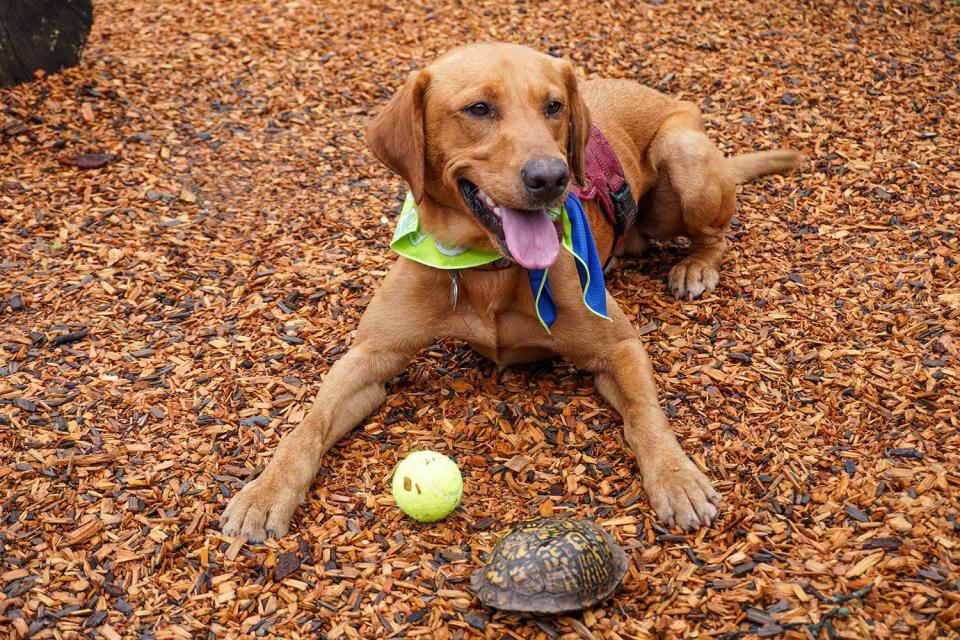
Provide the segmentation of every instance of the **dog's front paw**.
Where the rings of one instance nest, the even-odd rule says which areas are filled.
[[[644,488],[648,495],[651,505],[662,520],[670,526],[677,525],[686,530],[693,530],[710,524],[717,515],[720,497],[704,474],[685,456],[681,453],[678,457],[659,463],[655,468],[644,474]]]
[[[692,300],[699,297],[704,293],[714,291],[719,281],[719,275],[717,269],[710,264],[698,258],[688,257],[673,267],[670,272],[668,282],[671,293],[679,299],[687,299]]]
[[[303,496],[288,485],[263,475],[244,486],[230,501],[221,519],[221,527],[224,533],[231,536],[243,536],[250,542],[260,542],[269,537],[282,537],[287,533],[290,520],[296,508],[303,501]]]

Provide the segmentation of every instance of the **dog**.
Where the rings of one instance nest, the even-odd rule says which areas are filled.
[[[638,206],[638,218],[621,243],[620,254],[642,251],[649,240],[685,236],[691,240],[690,253],[669,271],[669,287],[678,297],[696,297],[715,288],[738,183],[763,174],[784,171],[798,165],[801,155],[787,149],[725,158],[707,139],[697,107],[623,79],[579,82],[573,64],[515,44],[489,43],[459,47],[411,76],[368,127],[368,143],[376,158],[407,181],[421,225],[440,246],[470,247],[498,253],[510,259],[505,269],[463,269],[454,280],[449,272],[400,257],[365,310],[350,350],[330,369],[307,416],[282,442],[266,468],[231,499],[220,522],[225,533],[255,541],[286,534],[293,513],[312,485],[323,454],[386,399],[385,383],[401,372],[417,352],[443,337],[460,338],[501,367],[559,355],[594,374],[596,388],[623,418],[626,442],[635,454],[644,489],[655,512],[665,523],[690,530],[711,524],[721,500],[704,473],[685,456],[660,407],[652,368],[634,327],[611,296],[604,292],[607,318],[586,309],[574,255],[558,249],[557,231],[547,221],[548,210],[564,201],[574,179],[583,184],[584,152],[594,122],[613,147]],[[557,318],[548,331],[537,314],[528,270],[547,268]],[[583,206],[600,259],[606,261],[614,245],[614,230],[595,202],[584,200]]]

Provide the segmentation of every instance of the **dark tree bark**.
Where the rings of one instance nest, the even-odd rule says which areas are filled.
[[[0,0],[0,86],[9,86],[34,79],[34,71],[41,70],[51,73],[78,63],[93,22],[93,9],[91,0]]]

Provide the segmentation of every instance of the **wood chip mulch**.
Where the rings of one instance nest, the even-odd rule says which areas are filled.
[[[330,638],[598,638],[692,637],[947,638],[960,634],[960,397],[960,212],[958,208],[960,7],[954,2],[619,2],[570,5],[561,2],[377,3],[119,0],[99,3],[83,65],[0,94],[0,636],[47,638],[325,637]],[[809,156],[801,171],[744,185],[719,291],[698,303],[679,303],[665,291],[665,271],[684,251],[678,243],[666,243],[611,275],[608,286],[635,321],[657,369],[663,402],[687,451],[715,480],[725,504],[716,524],[690,536],[661,528],[646,501],[616,416],[594,390],[590,377],[560,362],[499,372],[460,343],[443,343],[422,354],[392,385],[387,403],[333,451],[287,538],[254,547],[221,536],[217,521],[229,497],[265,464],[280,437],[299,421],[322,376],[348,346],[359,316],[393,259],[387,248],[403,188],[363,146],[364,123],[419,62],[462,42],[506,38],[574,59],[586,75],[632,78],[701,105],[711,136],[726,153],[790,145]],[[633,564],[620,594],[602,607],[577,616],[531,620],[484,610],[466,585],[507,525],[549,512],[596,518],[628,548]],[[389,498],[388,479],[399,456],[425,446],[453,455],[466,475],[464,504],[442,524],[422,526],[402,517]]]

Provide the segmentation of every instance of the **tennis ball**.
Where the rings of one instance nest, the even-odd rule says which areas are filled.
[[[457,507],[462,497],[463,485],[462,477],[459,469],[454,461],[438,452],[422,450],[411,453],[396,466],[392,481],[392,494],[399,508],[405,513],[420,522],[435,522],[443,519]]]

